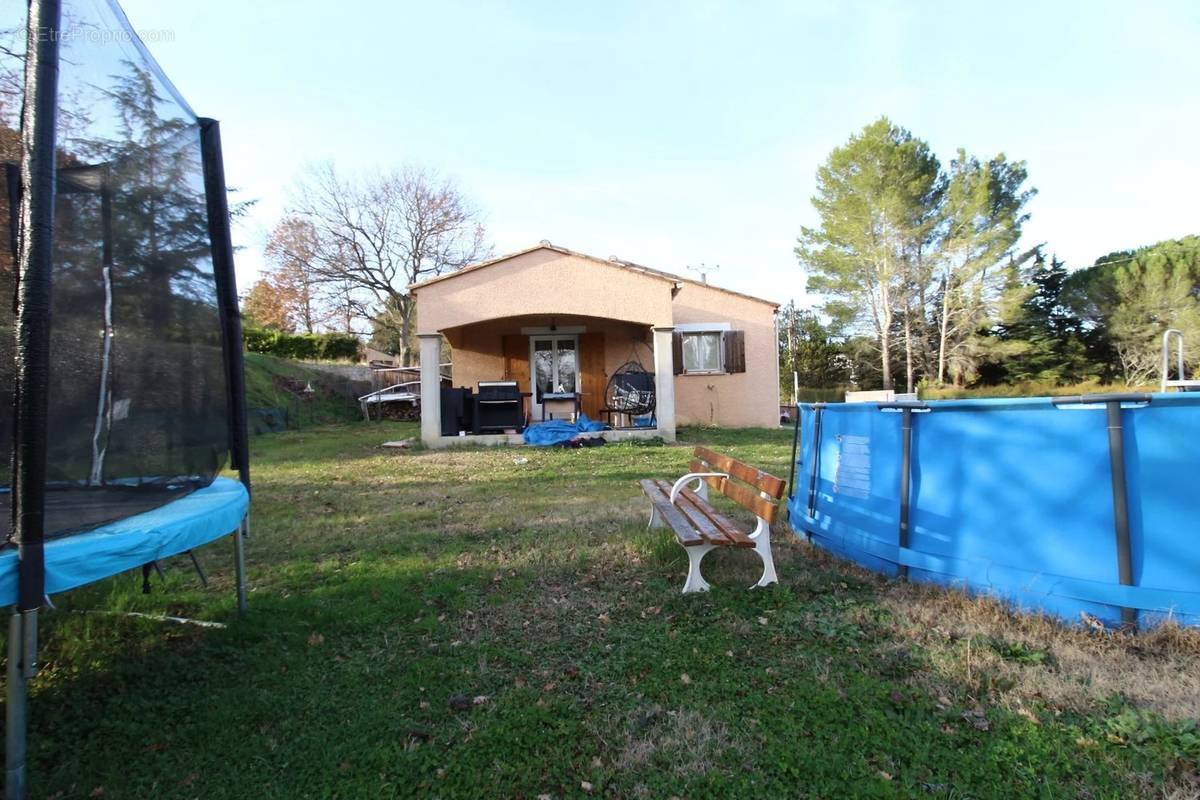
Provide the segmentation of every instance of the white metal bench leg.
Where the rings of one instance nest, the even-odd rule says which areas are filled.
[[[710,551],[714,549],[714,545],[704,544],[684,548],[688,555],[689,561],[689,568],[688,575],[682,590],[683,594],[710,590],[710,586],[702,576],[700,567],[703,557]]]
[[[650,517],[648,525],[648,529],[660,528],[665,526],[661,515],[655,506],[652,505]]]
[[[764,587],[778,582],[773,560],[770,542],[770,525],[760,518],[755,532],[751,535],[755,543],[755,551],[763,562],[763,575],[754,586]]]

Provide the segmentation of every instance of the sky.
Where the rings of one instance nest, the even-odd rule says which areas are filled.
[[[367,174],[406,164],[421,164],[453,179],[481,211],[496,254],[524,249],[542,240],[604,258],[611,255],[680,274],[708,264],[711,283],[780,301],[809,302],[793,249],[801,227],[817,223],[811,204],[816,170],[832,149],[882,114],[928,142],[945,164],[960,147],[983,158],[1002,152],[1026,163],[1035,197],[1023,245],[1042,243],[1076,269],[1107,253],[1200,232],[1200,2],[1046,2],[683,2],[445,2],[209,0],[203,3],[122,0],[133,27],[155,32],[147,46],[198,114],[221,120],[227,182],[255,204],[235,233],[240,287],[247,288],[262,267],[265,238],[294,196],[294,184],[306,166],[328,159],[349,173]]]

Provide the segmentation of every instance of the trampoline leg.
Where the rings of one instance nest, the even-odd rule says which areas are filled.
[[[237,588],[237,602],[239,616],[245,616],[247,612],[244,547],[244,539],[249,533],[249,519],[248,514],[242,521],[238,529],[234,532],[235,550],[235,568]]]
[[[188,550],[187,553],[203,587],[207,589],[208,585],[206,576],[193,550]]]
[[[9,643],[7,673],[6,724],[6,800],[24,800],[27,794],[26,771],[27,687],[28,679],[36,675],[37,623],[37,609],[21,613],[14,611],[10,619]]]

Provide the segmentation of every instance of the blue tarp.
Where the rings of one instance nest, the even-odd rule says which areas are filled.
[[[526,444],[538,446],[548,446],[560,444],[570,441],[582,433],[602,431],[606,426],[602,423],[590,420],[586,414],[580,413],[577,421],[573,423],[565,420],[552,420],[528,426],[524,432],[524,440]]]
[[[816,544],[876,571],[894,576],[898,564],[908,566],[910,579],[955,586],[998,597],[1024,609],[1040,610],[1077,623],[1082,612],[1119,625],[1121,606],[1140,609],[1139,623],[1150,626],[1170,616],[1185,625],[1200,626],[1200,543],[1197,539],[1196,477],[1200,469],[1200,396],[1156,393],[1148,405],[1126,406],[1122,412],[1129,501],[1134,587],[1119,584],[1105,406],[1055,405],[1047,398],[928,402],[929,411],[913,413],[910,532],[908,547],[898,546],[901,437],[901,414],[869,404],[831,404],[823,407],[820,453],[814,453],[814,406],[801,405],[801,444],[789,517],[795,530],[809,534]],[[809,517],[809,485],[816,466],[814,513]]]
[[[46,594],[52,594],[72,589],[148,563],[187,551],[229,534],[237,528],[248,510],[249,496],[243,485],[236,480],[218,477],[212,484],[156,509],[105,525],[88,532],[48,541],[44,547]],[[17,550],[11,547],[0,551],[0,605],[14,604],[17,598]]]

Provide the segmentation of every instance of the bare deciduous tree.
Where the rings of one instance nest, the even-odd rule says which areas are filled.
[[[292,212],[312,226],[317,241],[311,267],[318,280],[337,287],[349,307],[351,294],[361,307],[374,306],[376,322],[399,333],[402,364],[414,363],[415,304],[407,287],[415,282],[454,270],[486,257],[490,250],[485,243],[480,214],[453,182],[421,167],[410,166],[355,180],[338,173],[330,162],[311,167],[300,184],[299,200]]]
[[[272,267],[266,278],[275,290],[284,314],[294,328],[312,334],[330,315],[323,301],[321,276],[316,269],[319,246],[316,230],[309,221],[292,216],[283,218],[274,228],[265,247],[265,254]]]

